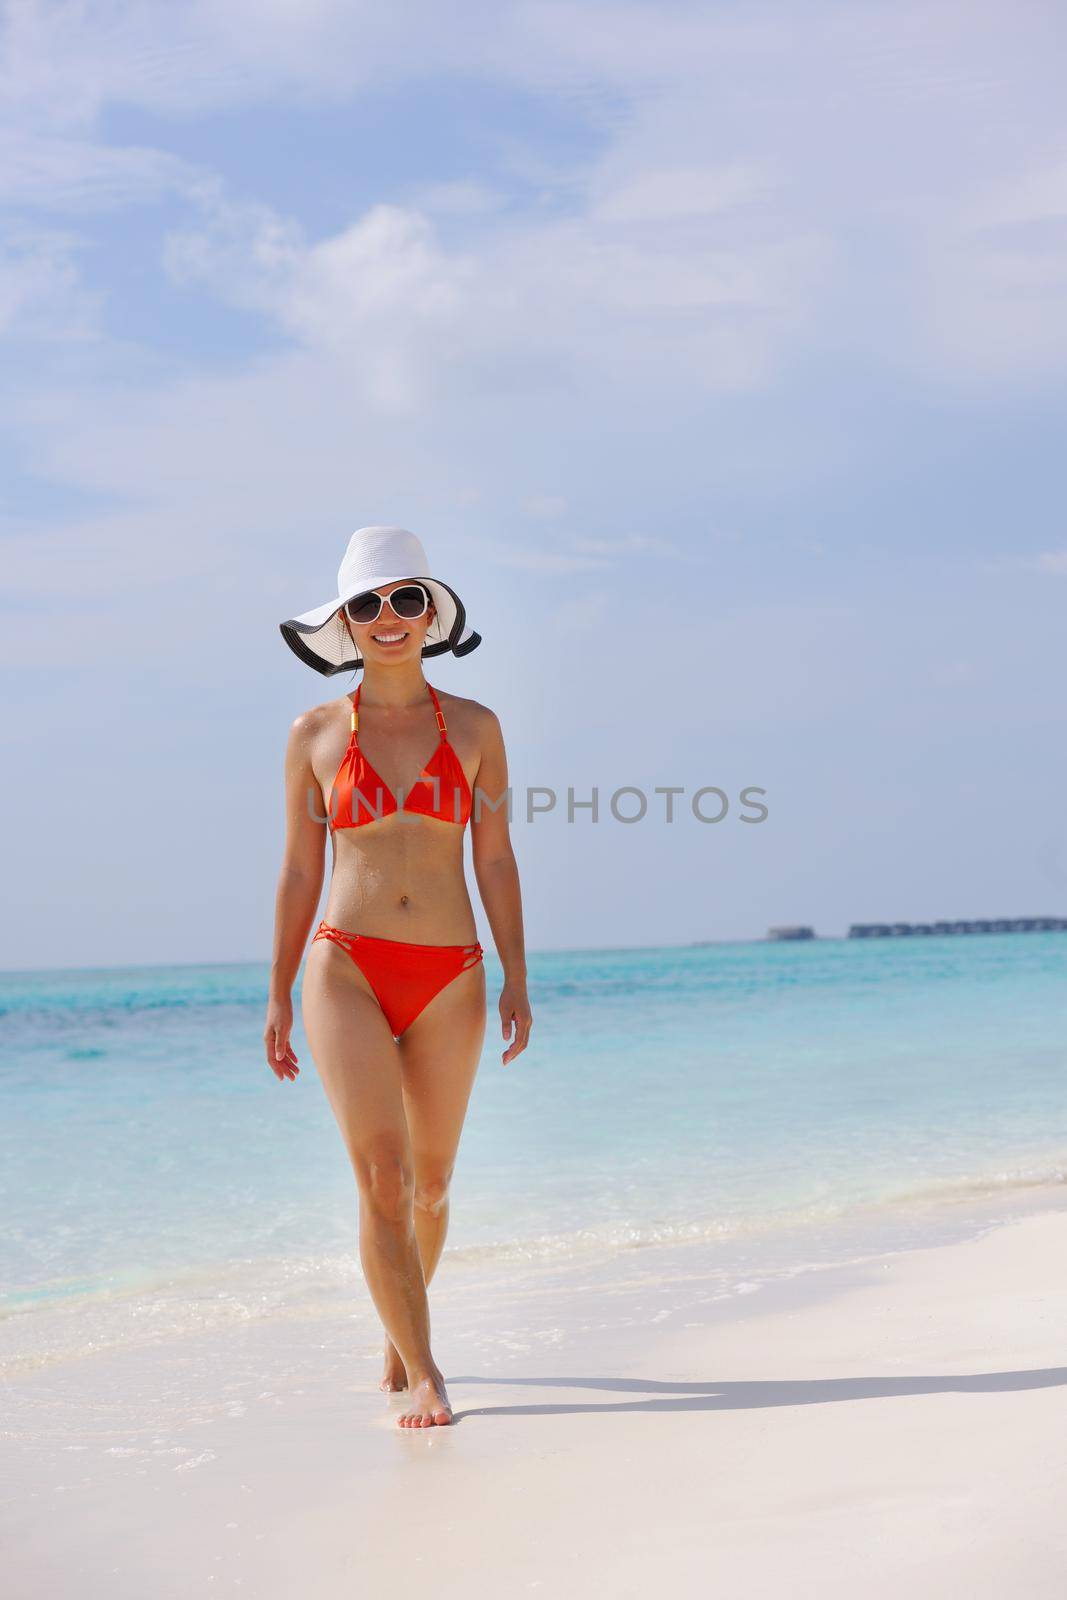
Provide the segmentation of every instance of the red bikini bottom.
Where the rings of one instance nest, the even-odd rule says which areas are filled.
[[[368,980],[395,1037],[399,1037],[438,993],[461,972],[481,961],[484,953],[479,941],[469,945],[430,945],[405,942],[346,932],[322,920],[312,940],[329,939],[344,949]]]

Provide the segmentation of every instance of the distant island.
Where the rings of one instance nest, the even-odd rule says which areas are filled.
[[[1034,917],[943,921],[928,923],[856,923],[849,926],[847,938],[892,938],[922,936],[956,936],[989,933],[1006,933],[1052,931],[1067,931],[1067,917]],[[811,925],[781,925],[768,928],[765,939],[772,942],[815,940],[818,936]],[[731,941],[715,940],[696,940],[690,942],[691,947],[698,948]]]
[[[1024,917],[983,920],[943,921],[931,923],[876,923],[851,925],[848,934],[849,938],[875,938],[921,936],[937,936],[1067,930],[1067,917]]]

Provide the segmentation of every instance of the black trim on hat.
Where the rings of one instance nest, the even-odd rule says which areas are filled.
[[[324,676],[361,670],[366,664],[362,656],[357,660],[333,664],[313,651],[304,641],[302,635],[315,635],[334,620],[346,601],[342,601],[331,615],[318,625],[301,624],[294,619],[278,624],[282,637],[300,660]],[[470,638],[461,644],[459,640],[466,624],[465,608],[460,598],[450,586],[438,578],[430,578],[426,575],[411,574],[412,580],[436,583],[446,591],[455,604],[456,616],[448,638],[423,647],[421,654],[422,659],[433,657],[450,650],[458,657],[467,655],[482,642],[482,636],[472,630]]]
[[[466,641],[453,647],[453,653],[458,657],[464,656],[468,654],[482,642],[482,636],[476,632],[472,630],[471,637]]]

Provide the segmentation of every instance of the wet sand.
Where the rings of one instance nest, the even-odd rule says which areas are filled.
[[[2,1520],[7,1592],[17,1597],[98,1594],[154,1600],[235,1592],[274,1597],[581,1595],[761,1596],[883,1597],[1059,1600],[1067,1590],[1067,1197],[1052,1191],[992,1207],[983,1234],[723,1289],[707,1276],[707,1252],[639,1250],[605,1268],[440,1269],[433,1285],[435,1353],[447,1377],[455,1424],[413,1432],[395,1425],[406,1400],[377,1390],[381,1361],[373,1317],[361,1306],[345,1317],[273,1319],[15,1372],[5,1387]]]

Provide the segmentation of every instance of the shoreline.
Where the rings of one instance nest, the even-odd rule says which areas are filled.
[[[353,1591],[469,1596],[479,1574],[487,1593],[528,1588],[565,1597],[594,1582],[616,1595],[644,1595],[664,1580],[694,1598],[718,1580],[755,1595],[778,1587],[827,1597],[895,1594],[992,1596],[1020,1587],[1030,1600],[1059,1600],[1067,1580],[1067,1542],[1054,1536],[1067,1478],[1062,1443],[1067,1416],[1067,1192],[999,1195],[937,1217],[899,1217],[895,1246],[864,1248],[846,1260],[803,1258],[727,1283],[702,1244],[637,1248],[599,1266],[575,1261],[490,1272],[442,1265],[430,1291],[435,1348],[456,1414],[452,1427],[413,1431],[395,1426],[405,1398],[378,1391],[382,1346],[372,1307],[240,1324],[58,1365],[10,1380],[4,1503],[5,1546],[23,1593],[102,1587],[111,1595],[189,1596],[239,1585],[262,1600],[307,1588],[325,1600]],[[417,1548],[403,1534],[413,1517],[419,1522]]]
[[[743,1291],[751,1293],[806,1273],[848,1266],[869,1256],[930,1247],[971,1237],[1008,1218],[1048,1209],[1067,1209],[1067,1183],[1058,1178],[1028,1180],[1013,1177],[1004,1184],[953,1184],[827,1210],[823,1216],[802,1212],[754,1217],[689,1236],[624,1240],[579,1235],[518,1240],[511,1244],[445,1249],[431,1292],[431,1304],[450,1288],[475,1294],[517,1279],[548,1291],[576,1280],[610,1285],[634,1269],[648,1280],[707,1276],[718,1284],[717,1300],[730,1300],[736,1279],[758,1279]],[[139,1350],[159,1340],[195,1340],[255,1321],[269,1325],[374,1317],[353,1238],[352,1254],[298,1257],[224,1257],[67,1293],[31,1290],[0,1308],[0,1380],[10,1381],[75,1362]]]

